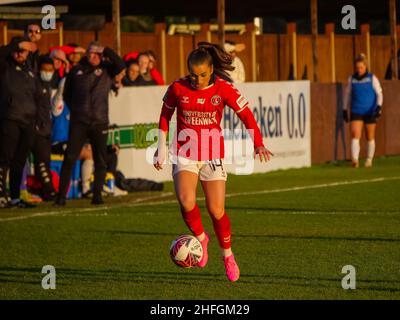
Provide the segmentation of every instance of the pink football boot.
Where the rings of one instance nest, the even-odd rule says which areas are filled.
[[[203,268],[205,267],[208,261],[208,254],[207,247],[209,240],[209,236],[207,232],[205,232],[205,238],[201,241],[200,242],[202,246],[203,254],[202,259],[198,262],[197,266]]]
[[[228,276],[229,281],[234,282],[238,280],[240,276],[240,271],[238,266],[234,258],[234,256],[232,253],[231,255],[227,257],[223,257],[227,278]]]

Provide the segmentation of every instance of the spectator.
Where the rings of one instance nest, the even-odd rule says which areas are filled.
[[[54,77],[53,81],[57,88],[59,82],[69,71],[69,66],[70,68],[69,62],[64,51],[60,49],[53,49],[55,50],[51,51],[50,56],[53,60],[55,71],[56,69],[55,75],[55,79]]]
[[[146,82],[143,78],[140,73],[139,65],[137,61],[132,59],[128,61],[127,66],[126,74],[122,80],[122,85],[126,87],[133,86],[143,86],[148,84]]]
[[[8,46],[4,46],[0,48],[0,208],[12,207],[29,208],[35,206],[20,199],[20,189],[24,166],[34,141],[34,126],[41,94],[38,78],[28,62],[29,53],[35,51],[36,45],[22,37],[14,37]],[[6,180],[9,169],[10,171],[10,191],[11,201],[8,201],[8,197],[6,191]]]
[[[125,67],[123,60],[111,49],[107,47],[103,47],[97,42],[91,42],[88,49],[86,57],[81,60],[79,64],[74,67],[68,75],[66,80],[64,97],[67,104],[70,108],[71,113],[70,130],[70,134],[61,172],[59,192],[55,204],[62,206],[66,204],[66,195],[74,163],[78,158],[84,144],[89,138],[93,151],[94,162],[95,168],[92,204],[102,204],[103,202],[101,193],[106,173],[107,142],[109,117],[108,116],[108,96],[112,86],[115,76],[122,72]]]
[[[143,79],[143,85],[154,85],[158,84],[156,82],[153,78],[150,72],[149,63],[150,65],[150,58],[148,54],[146,53],[140,53],[138,57],[138,61],[139,69],[140,74]]]
[[[149,57],[149,68],[151,76],[155,81],[157,85],[165,85],[165,82],[160,72],[157,70],[156,65],[156,57],[153,51],[151,50],[149,50],[145,52]]]
[[[241,43],[239,44],[230,41],[226,41],[225,45],[224,46],[225,51],[231,55],[232,59],[232,65],[235,69],[232,71],[227,71],[234,83],[241,83],[245,82],[245,71],[244,66],[241,60],[237,55],[237,52],[241,52],[245,49],[245,45]]]
[[[29,54],[27,61],[34,73],[38,73],[39,69],[39,59],[40,53],[37,46],[42,37],[40,24],[38,23],[28,23],[24,31],[24,37],[29,41],[35,44],[36,45]]]
[[[36,132],[35,141],[33,147],[33,153],[35,161],[35,176],[41,183],[41,196],[44,201],[50,201],[54,200],[55,192],[52,181],[50,169],[51,147],[51,135],[52,127],[50,110],[51,112],[51,96],[52,92],[51,81],[55,70],[53,60],[47,55],[40,57],[39,65],[41,90],[42,94],[42,101],[39,106],[36,127]]]
[[[74,43],[70,43],[65,46],[61,46],[51,47],[50,49],[50,53],[54,51],[55,50],[62,50],[65,54],[69,64],[71,68],[77,65],[82,58],[86,51],[85,48],[80,47],[78,44]]]

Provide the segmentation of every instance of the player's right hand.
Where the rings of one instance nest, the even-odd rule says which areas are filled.
[[[161,170],[165,159],[162,159],[162,155],[161,158],[158,154],[158,148],[155,152],[153,159],[153,165],[157,170]]]

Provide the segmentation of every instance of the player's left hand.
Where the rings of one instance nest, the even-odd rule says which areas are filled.
[[[379,104],[376,108],[375,115],[376,118],[379,118],[382,114],[382,108]]]
[[[255,159],[258,153],[259,157],[259,158],[262,163],[264,159],[265,163],[266,162],[270,160],[270,156],[273,156],[273,153],[263,146],[256,148],[254,152],[254,157]]]

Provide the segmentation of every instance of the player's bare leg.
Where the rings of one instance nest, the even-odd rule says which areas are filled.
[[[240,274],[240,270],[234,258],[231,247],[231,228],[229,219],[225,211],[225,196],[226,182],[222,180],[217,180],[215,181],[202,181],[202,187],[204,191],[206,199],[206,205],[213,222],[215,232],[217,236],[221,249],[227,277],[231,281],[238,281]]]
[[[367,158],[365,163],[365,167],[372,167],[372,163],[375,151],[375,139],[376,125],[377,124],[374,123],[370,124],[366,124],[367,147]]]
[[[186,224],[191,231],[197,238],[202,245],[203,251],[203,258],[198,264],[199,267],[204,267],[208,260],[207,244],[209,239],[208,234],[204,230],[202,223],[200,210],[196,202],[196,194],[198,179],[198,175],[192,172],[186,171],[181,171],[174,175],[174,184],[177,197],[181,210],[183,218]]]
[[[360,144],[360,140],[362,133],[363,123],[364,122],[360,120],[356,120],[351,122],[351,131],[352,135],[351,148],[352,161],[352,165],[355,169],[359,167],[359,162]]]

